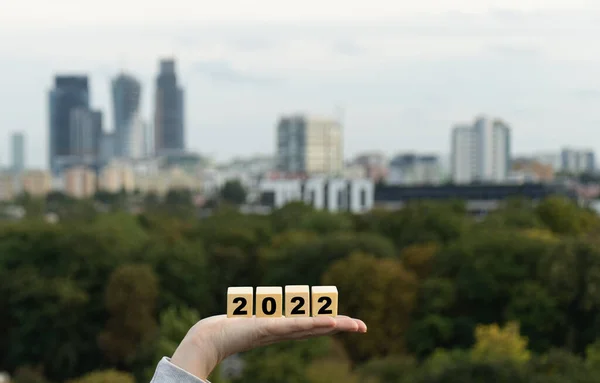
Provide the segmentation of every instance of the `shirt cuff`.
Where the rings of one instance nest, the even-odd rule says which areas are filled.
[[[163,357],[158,364],[157,368],[153,377],[150,383],[210,383],[209,381],[200,379],[179,367],[170,362],[170,358]]]

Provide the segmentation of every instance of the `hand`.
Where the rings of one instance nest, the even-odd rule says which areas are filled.
[[[207,318],[200,321],[192,327],[175,352],[171,359],[172,363],[201,379],[205,380],[217,365],[227,357],[236,353],[286,340],[297,340],[343,332],[354,332],[365,333],[368,329],[363,321],[345,316],[328,317],[264,318],[227,318],[225,314]]]

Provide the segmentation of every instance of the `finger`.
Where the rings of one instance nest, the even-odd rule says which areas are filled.
[[[344,319],[344,321],[348,319],[350,319],[356,322],[358,327],[357,332],[359,332],[363,333],[367,332],[367,327],[365,323],[361,320],[356,318],[351,318],[347,316],[343,315],[340,315],[335,317],[337,321],[337,319]]]
[[[302,331],[289,334],[286,337],[287,340],[296,340],[312,338],[320,336],[325,336],[334,334],[339,331],[334,328],[336,327],[329,328],[317,328],[310,330]]]
[[[345,332],[359,332],[363,333],[366,332],[366,326],[363,321],[345,316],[335,318],[336,322],[336,326],[332,328],[328,327],[324,328],[315,328],[303,331],[292,333],[286,336],[286,339],[293,340],[305,339],[319,336],[332,335]]]
[[[342,332],[355,332],[359,330],[359,323],[354,319],[347,316],[340,315],[335,317],[336,326],[335,327],[336,330]]]
[[[358,332],[365,333],[367,332],[367,326],[362,320],[358,319],[353,319],[357,322],[358,326]]]
[[[277,336],[283,336],[294,333],[310,331],[317,329],[332,329],[336,327],[336,320],[331,317],[308,317],[290,318],[283,317],[279,318],[274,318],[263,320],[259,322],[265,333]]]
[[[340,316],[336,317],[322,317],[325,318],[329,318],[333,320],[334,326],[330,326],[328,322],[327,326],[319,327],[315,326],[310,328],[306,328],[288,334],[288,337],[295,339],[332,334],[342,332],[363,332],[367,329],[363,322],[344,316]],[[318,316],[315,320],[321,321]],[[325,323],[330,321],[321,320]]]

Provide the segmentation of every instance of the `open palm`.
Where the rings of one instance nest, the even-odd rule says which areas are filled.
[[[201,379],[205,379],[218,364],[227,357],[233,354],[282,341],[305,339],[320,336],[329,335],[340,332],[354,332],[363,333],[367,331],[367,327],[363,321],[345,316],[328,317],[264,318],[227,318],[224,314],[207,318],[200,321],[192,327],[174,354],[170,361]]]

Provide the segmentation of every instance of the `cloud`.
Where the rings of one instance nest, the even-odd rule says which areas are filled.
[[[497,44],[491,44],[487,46],[488,50],[494,53],[499,54],[503,56],[518,57],[527,58],[533,58],[540,57],[543,53],[540,47],[533,46],[529,45]]]
[[[332,50],[336,53],[349,56],[357,56],[365,53],[365,49],[356,42],[348,39],[338,40],[334,42],[332,46]]]
[[[196,61],[193,65],[194,71],[203,74],[215,82],[241,84],[248,84],[264,86],[278,85],[282,82],[280,78],[259,74],[249,73],[235,69],[231,64],[225,61]]]
[[[231,45],[235,50],[243,52],[262,52],[270,50],[274,48],[276,44],[273,40],[263,38],[253,37],[243,37],[236,39],[232,40],[229,45]]]
[[[600,98],[600,89],[579,89],[574,92],[575,97],[579,99],[586,100],[594,99],[595,100]]]

